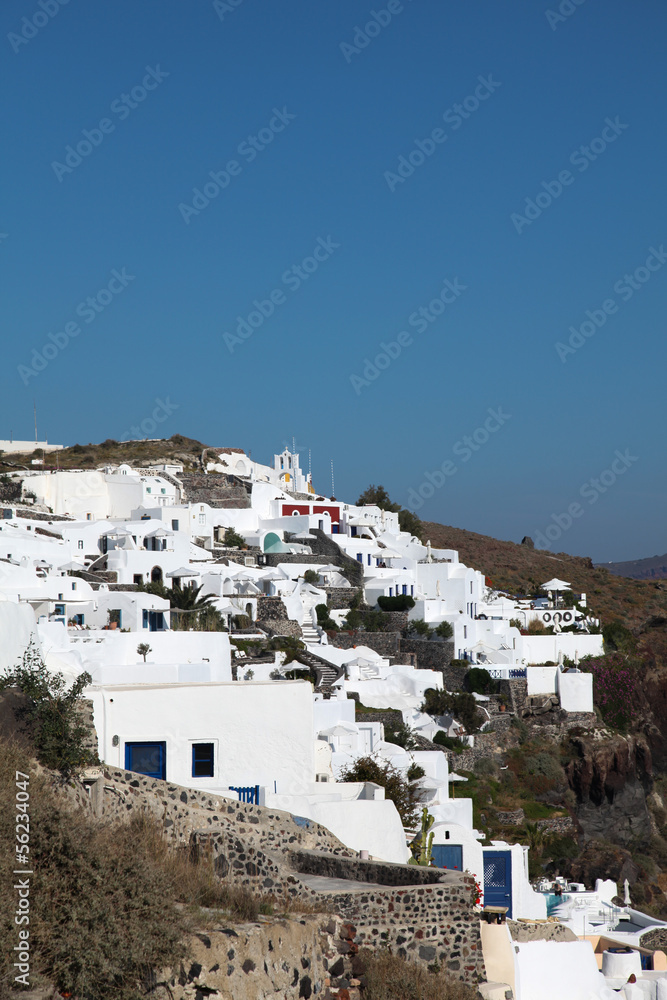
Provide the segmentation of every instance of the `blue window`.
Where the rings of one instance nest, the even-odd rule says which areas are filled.
[[[357,553],[356,556],[357,561],[363,563],[363,554],[361,553]]]
[[[402,585],[402,593],[403,595],[407,595],[407,585]]]
[[[390,597],[393,596],[393,587],[390,587],[389,590],[389,595]]]
[[[415,595],[414,594],[414,586],[412,585],[411,584],[410,591],[411,596]]]
[[[370,567],[371,563],[371,556],[369,553],[367,556],[367,563]]]
[[[214,743],[194,743],[192,749],[192,777],[214,777]]]
[[[151,777],[161,779],[166,779],[166,742],[135,742],[125,744],[125,769]]]
[[[461,871],[463,870],[462,853],[462,845],[446,845],[441,844],[432,846],[432,856],[436,867],[440,868],[455,869]]]
[[[171,525],[172,531],[178,531],[179,529],[179,520],[177,519],[172,519],[171,521]]]
[[[148,628],[149,622],[149,611],[146,609],[144,609],[143,612],[142,624],[143,628]]]

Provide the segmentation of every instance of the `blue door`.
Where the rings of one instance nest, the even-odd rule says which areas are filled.
[[[484,851],[484,904],[491,906],[504,906],[508,907],[507,918],[512,918],[512,896],[511,879],[512,871],[510,851]]]
[[[435,865],[439,868],[455,869],[459,871],[463,870],[462,857],[462,846],[454,844],[434,844],[432,850],[432,855]]]
[[[154,778],[166,779],[166,742],[135,742],[125,744],[125,769]]]

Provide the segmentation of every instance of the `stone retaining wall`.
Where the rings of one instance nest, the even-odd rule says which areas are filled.
[[[346,857],[308,850],[290,852],[290,861],[295,870],[304,874],[311,874],[366,883],[376,883],[387,886],[430,885],[442,882],[443,873],[442,869],[388,863],[380,861],[364,860],[354,857]]]
[[[444,671],[448,667],[454,655],[454,644],[450,641],[434,641],[422,639],[408,638],[401,641],[401,653],[412,652],[416,654],[418,668]]]
[[[334,632],[327,633],[331,645],[344,649],[351,649],[359,645],[365,645],[377,652],[380,656],[396,658],[400,656],[400,632],[369,632],[356,630],[351,632],[346,631],[334,633]]]
[[[327,605],[330,610],[341,610],[350,608],[352,600],[357,592],[356,588],[350,587],[325,587],[327,598]]]

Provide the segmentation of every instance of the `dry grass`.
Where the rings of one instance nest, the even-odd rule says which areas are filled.
[[[364,949],[359,955],[365,967],[366,985],[364,991],[364,1000],[477,1000],[479,995],[477,990],[441,971],[431,972],[416,964],[407,961],[387,951],[372,952]]]

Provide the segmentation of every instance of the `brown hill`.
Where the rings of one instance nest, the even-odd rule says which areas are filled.
[[[616,576],[606,568],[594,566],[590,558],[581,557],[535,549],[528,544],[519,544],[432,522],[424,522],[424,538],[430,538],[433,546],[458,550],[460,561],[483,572],[491,581],[494,588],[516,594],[534,593],[541,583],[555,576],[570,582],[574,591],[587,594],[588,608],[605,623],[619,618],[631,628],[638,629],[652,616],[667,617],[667,582],[636,580]]]
[[[40,449],[28,454],[12,453],[0,454],[0,468],[7,472],[19,468],[30,468],[32,458],[44,458],[44,468],[76,469],[97,468],[106,464],[113,465],[124,463],[139,467],[158,462],[183,464],[186,471],[202,468],[202,457],[208,446],[197,440],[174,434],[170,439],[143,440],[119,442],[110,438],[100,444],[74,445],[57,452],[42,453]]]
[[[667,554],[664,555],[629,561],[599,564],[600,567],[605,568],[612,574],[628,578],[650,580],[667,578]]]

